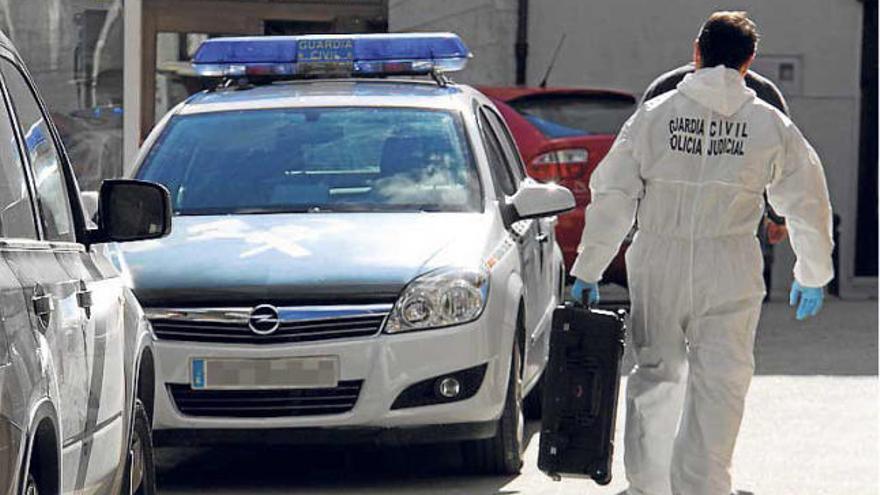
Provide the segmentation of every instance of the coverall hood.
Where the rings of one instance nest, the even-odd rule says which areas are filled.
[[[747,87],[742,76],[735,70],[720,65],[715,67],[702,69],[688,75],[677,85],[677,89],[683,94],[700,104],[726,117],[732,116],[746,103],[755,98],[756,94],[753,90]]]

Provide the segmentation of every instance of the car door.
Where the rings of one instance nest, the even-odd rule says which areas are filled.
[[[512,236],[516,242],[521,261],[521,274],[524,286],[525,324],[526,335],[524,363],[524,378],[527,383],[537,371],[535,366],[544,350],[533,354],[535,341],[533,337],[543,311],[541,307],[541,261],[538,222],[530,219],[513,222],[509,227]],[[510,151],[506,149],[499,135],[500,131],[492,124],[493,116],[497,117],[491,109],[484,106],[479,109],[479,122],[490,160],[490,165],[500,197],[510,197],[515,193],[523,177],[516,170],[516,162]]]
[[[544,312],[552,309],[549,305],[555,306],[554,293],[556,284],[554,283],[553,250],[555,242],[555,231],[556,217],[542,217],[534,220],[535,237],[538,242],[539,270],[539,281],[540,293],[538,299]],[[489,109],[488,117],[502,145],[506,158],[511,165],[514,174],[520,182],[529,178],[515,141],[502,117],[493,110]]]
[[[22,287],[8,260],[16,257],[18,252],[35,244],[38,240],[34,209],[23,164],[11,118],[0,92],[0,316],[0,407],[0,415],[6,419],[0,423],[18,425],[24,428],[35,405],[45,394],[41,348],[46,341],[33,325],[28,307],[32,295],[23,293]],[[19,430],[4,430],[0,424],[0,491],[18,484],[19,468],[27,445],[18,436]]]
[[[525,362],[525,375],[526,383],[541,372],[549,354],[550,316],[555,304],[553,297],[555,272],[550,268],[553,255],[553,228],[544,217],[516,222],[512,227],[516,231],[524,262],[524,280],[526,287],[526,324],[527,336]],[[485,107],[484,112],[497,141],[501,146],[504,161],[517,185],[528,179],[519,151],[502,117],[493,108]]]
[[[62,441],[62,488],[64,492],[87,492],[104,491],[114,482],[123,454],[125,439],[123,418],[125,382],[121,307],[123,303],[121,282],[107,262],[103,263],[77,239],[84,226],[81,209],[72,200],[78,200],[76,187],[56,132],[26,72],[11,58],[0,58],[0,70],[30,181],[31,192],[36,204],[38,240],[30,249],[21,250],[11,262],[25,290],[33,298],[32,313],[35,324],[48,342],[54,367]]]

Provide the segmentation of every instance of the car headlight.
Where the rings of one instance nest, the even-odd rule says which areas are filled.
[[[396,333],[457,325],[473,321],[479,317],[485,306],[488,294],[489,274],[484,270],[454,269],[438,269],[419,276],[408,285],[398,299],[386,321],[384,329],[386,333]]]

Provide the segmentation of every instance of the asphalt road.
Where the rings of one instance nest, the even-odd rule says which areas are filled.
[[[764,307],[757,345],[757,372],[752,384],[733,469],[735,487],[741,495],[843,495],[876,495],[878,491],[878,455],[877,302],[850,302],[830,301],[818,319],[797,323],[788,307],[777,302]],[[466,495],[513,494],[616,494],[625,488],[620,439],[612,484],[604,488],[583,480],[551,481],[537,470],[537,424],[530,424],[526,465],[520,477],[475,477],[462,475],[462,462],[456,446],[431,446],[415,448],[285,448],[161,449],[159,463],[160,494],[193,494],[209,491],[215,494],[459,494]]]

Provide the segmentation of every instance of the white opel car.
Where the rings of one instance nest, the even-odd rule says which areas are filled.
[[[555,215],[575,206],[568,189],[528,179],[511,135],[492,103],[475,89],[450,82],[444,72],[462,68],[470,55],[458,36],[447,34],[213,38],[200,47],[193,65],[201,74],[227,80],[215,90],[196,94],[169,113],[146,140],[134,176],[166,185],[172,196],[173,233],[166,238],[123,246],[137,296],[146,309],[156,336],[155,438],[158,445],[230,442],[370,442],[391,443],[461,441],[469,466],[482,472],[511,473],[520,470],[523,440],[523,397],[537,386],[547,360],[551,313],[561,298],[564,262],[554,236]]]

